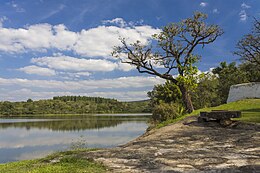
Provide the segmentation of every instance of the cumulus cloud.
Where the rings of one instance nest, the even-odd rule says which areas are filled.
[[[126,27],[128,24],[121,18],[114,18],[116,19],[108,20],[104,20],[103,19],[102,24],[115,24],[121,27]]]
[[[247,9],[251,8],[252,7],[246,4],[247,3],[242,3],[241,6],[242,9],[239,14],[240,20],[240,21],[245,22],[247,20],[248,16],[246,10]]]
[[[27,66],[17,69],[28,74],[34,74],[46,76],[50,76],[57,75],[61,80],[42,80],[18,78],[0,78],[0,90],[5,89],[10,93],[20,92],[21,98],[26,98],[30,93],[39,99],[46,96],[65,95],[81,95],[85,93],[98,96],[103,95],[107,97],[120,98],[127,100],[131,99],[134,100],[145,97],[146,93],[147,87],[151,89],[155,84],[163,83],[164,80],[154,77],[123,77],[111,79],[89,80],[82,80],[82,78],[87,77],[96,72],[107,72],[115,70],[128,71],[135,68],[128,64],[123,64],[110,56],[114,46],[119,46],[121,43],[118,38],[125,37],[128,43],[134,42],[138,40],[145,44],[149,44],[151,39],[151,35],[161,32],[161,30],[147,25],[135,26],[136,23],[127,23],[120,18],[110,20],[104,22],[107,24],[88,29],[83,29],[76,32],[69,29],[64,24],[56,25],[45,23],[30,25],[20,28],[12,28],[0,27],[0,52],[11,53],[15,54],[28,52],[36,54],[35,58],[31,58],[31,64]],[[49,56],[37,56],[38,51],[45,52],[63,52],[63,54],[56,54]],[[7,94],[3,98],[0,94],[0,98],[4,100],[10,100]],[[142,94],[133,93],[140,89]],[[28,95],[22,96],[21,90]],[[63,55],[65,51],[69,56]],[[77,80],[71,80],[72,77]],[[3,95],[8,92],[2,92]]]
[[[98,26],[100,27],[90,29],[88,30],[82,30],[79,34],[79,38],[74,47],[74,51],[78,54],[91,57],[99,56],[106,57],[110,57],[114,46],[117,46],[121,44],[118,38],[121,37],[126,38],[129,43],[134,42],[137,40],[141,41],[144,44],[148,44],[152,34],[158,33],[162,30],[158,29],[155,29],[150,26],[137,26],[132,28],[126,27],[128,28],[122,28],[114,26]]]
[[[118,69],[124,71],[129,71],[136,68],[136,67],[129,64],[124,63],[120,63],[119,61],[118,65]]]
[[[201,2],[200,5],[201,7],[205,7],[209,4],[205,2]]]
[[[0,28],[0,51],[9,52],[23,52],[31,50],[34,51],[39,51],[51,49],[57,49],[63,51],[71,51],[79,55],[91,57],[96,57],[100,56],[105,57],[111,57],[111,53],[114,46],[120,45],[119,37],[127,38],[129,42],[134,42],[139,39],[143,44],[148,44],[152,34],[162,31],[147,25],[143,26],[122,27],[114,26],[99,26],[95,28],[88,29],[84,29],[79,32],[70,31],[66,26],[62,24],[58,25],[52,25],[44,23],[44,24],[37,24],[28,26],[24,28]],[[119,21],[124,22],[118,19],[115,21]]]
[[[147,99],[147,92],[150,90],[136,91],[126,91],[106,92],[86,92],[66,91],[61,91],[63,92],[57,91],[45,91],[39,92],[33,91],[30,89],[24,88],[14,91],[10,91],[0,92],[0,97],[2,100],[19,101],[23,101],[27,99],[29,97],[34,100],[44,99],[48,99],[53,97],[56,96],[73,95],[88,96],[96,97],[113,98],[123,101],[131,101],[142,100]]]
[[[44,76],[54,76],[56,74],[54,70],[48,68],[44,68],[33,65],[32,66],[28,66],[18,69],[19,70],[24,72],[28,74],[34,74]]]
[[[70,56],[61,55],[61,56],[33,58],[32,57],[31,62],[36,64],[40,66],[46,66],[52,69],[68,71],[112,71],[116,69],[118,65],[117,64],[107,60],[99,59],[87,59],[70,57]]]
[[[241,8],[246,9],[250,8],[252,7],[248,5],[243,2],[241,5]]]
[[[164,81],[163,79],[156,77],[151,77],[137,76],[135,77],[123,77],[111,79],[91,80],[69,81],[47,80],[33,80],[18,78],[12,78],[8,79],[4,78],[0,78],[0,86],[12,86],[28,88],[33,88],[52,89],[56,89],[63,90],[67,91],[82,90],[101,89],[120,89],[133,88],[152,87],[157,84],[163,83]]]
[[[245,10],[241,10],[239,14],[240,20],[241,21],[246,21],[247,19],[247,14]]]
[[[157,84],[161,84],[166,81],[162,79],[157,77],[148,77],[141,76],[137,77],[123,77],[112,79],[92,80],[70,81],[46,80],[33,80],[17,78],[5,79],[7,78],[0,78],[0,100],[9,100],[13,101],[24,100],[28,98],[28,96],[34,100],[42,99],[46,99],[50,98],[54,96],[73,95],[92,96],[97,96],[111,98],[115,98],[123,101],[136,100],[142,100],[147,98],[147,92],[152,89],[153,86]],[[15,90],[8,88],[12,88],[16,86]]]
[[[62,77],[64,78],[67,79],[65,78],[69,79],[74,78],[78,78],[83,77],[81,76],[87,77],[91,75],[91,73],[87,72],[73,72],[75,73],[67,72],[59,72],[60,75],[64,75],[66,77]]]

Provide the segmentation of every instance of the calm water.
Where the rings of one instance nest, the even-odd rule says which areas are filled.
[[[48,119],[42,118],[24,118],[0,119],[0,163],[44,157],[45,156],[56,151],[68,150],[74,147],[104,148],[112,147],[127,143],[144,133],[148,125],[147,124],[148,117],[140,114],[134,116],[125,114],[109,115],[88,116],[57,118],[53,117]]]

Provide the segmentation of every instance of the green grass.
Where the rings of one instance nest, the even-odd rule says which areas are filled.
[[[232,102],[227,104],[225,104],[215,107],[205,108],[193,111],[192,113],[184,115],[175,119],[169,120],[159,123],[156,127],[156,128],[160,128],[172,123],[174,123],[184,119],[185,118],[189,116],[200,115],[198,114],[202,111],[221,110],[235,110],[243,112],[241,118],[237,118],[236,120],[238,120],[248,122],[260,123],[260,99],[247,99],[245,100],[241,100],[236,102]]]
[[[0,173],[72,173],[70,172],[77,173],[101,173],[106,172],[106,168],[102,165],[86,159],[81,158],[77,155],[87,150],[76,150],[74,151],[69,151],[56,153],[46,157],[46,158],[34,160],[21,161],[8,163],[6,164],[0,164]],[[55,160],[57,160],[57,162],[51,162]]]

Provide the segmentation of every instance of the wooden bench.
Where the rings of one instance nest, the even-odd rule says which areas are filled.
[[[241,117],[241,111],[236,111],[220,110],[213,110],[210,112],[200,112],[200,116],[198,117],[198,121],[201,122],[205,122],[213,120],[219,121],[221,125],[225,125],[224,126],[231,124],[232,122],[231,118],[237,118]]]

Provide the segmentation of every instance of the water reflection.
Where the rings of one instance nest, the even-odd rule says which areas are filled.
[[[101,115],[103,116],[99,116],[77,117],[66,117],[61,119],[60,117],[53,117],[53,119],[0,119],[0,129],[11,128],[9,127],[21,128],[25,128],[28,130],[31,128],[48,129],[56,131],[74,131],[79,130],[94,129],[98,129],[106,127],[114,127],[124,122],[129,122],[127,121],[136,122],[143,122],[147,120],[147,116],[110,116],[112,115],[108,116]]]
[[[67,117],[64,119],[57,118],[51,119],[4,119],[0,119],[0,163],[12,161],[36,158],[44,156],[54,151],[69,149],[73,143],[83,139],[86,141],[87,147],[95,148],[104,147],[112,147],[126,143],[142,134],[146,130],[147,126],[146,122],[148,118],[144,116],[94,116],[92,117]]]

